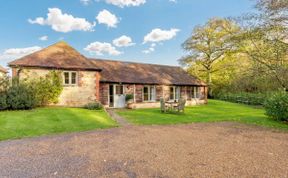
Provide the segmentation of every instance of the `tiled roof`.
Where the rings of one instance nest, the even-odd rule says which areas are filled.
[[[197,78],[189,74],[180,67],[163,65],[151,64],[138,63],[130,62],[125,62],[109,60],[97,59],[91,59],[95,65],[97,67],[102,69],[101,76],[101,81],[104,82],[128,83],[154,84],[180,85],[207,85]]]
[[[29,55],[23,57],[17,60],[10,62],[9,65],[11,67],[15,67],[19,66],[26,67],[34,67],[51,68],[62,69],[66,69],[93,70],[99,70],[99,68],[95,68],[92,62],[82,55],[68,44],[64,42],[59,42],[55,44],[41,50],[33,53]]]
[[[206,85],[204,82],[195,77],[190,75],[180,67],[174,66],[170,66],[153,64],[149,64],[118,61],[111,60],[93,59],[89,59],[82,55],[77,51],[66,43],[64,42],[59,42],[55,44],[36,52],[9,63],[9,67],[35,67],[56,69],[79,70],[92,70],[101,71],[101,82],[107,82],[145,84],[156,84],[179,85]]]

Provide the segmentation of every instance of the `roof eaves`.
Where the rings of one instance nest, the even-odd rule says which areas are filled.
[[[32,65],[23,65],[9,64],[9,67],[13,68],[14,67],[20,67],[35,68],[53,69],[60,70],[78,70],[93,71],[99,71],[99,72],[103,70],[101,68],[97,68],[81,67],[62,67],[48,66]]]

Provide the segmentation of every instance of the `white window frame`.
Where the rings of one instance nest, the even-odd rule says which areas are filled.
[[[192,92],[193,99],[199,99],[201,96],[201,91],[200,87],[196,86],[194,86],[191,92]]]
[[[179,100],[181,96],[181,90],[180,86],[170,86],[169,89],[169,100]],[[170,98],[170,93],[171,95],[170,90],[172,87],[173,89],[173,98]]]
[[[144,86],[143,87],[142,93],[143,101],[144,102],[155,102],[156,100],[156,88],[153,84],[152,86],[150,85],[146,85]],[[148,100],[144,100],[145,96],[144,98],[144,88],[147,87],[148,89]],[[152,92],[151,90],[152,88]],[[154,90],[154,94],[153,92]]]
[[[74,71],[63,71],[63,85],[66,86],[77,86],[78,82],[78,72]],[[72,84],[72,73],[75,73],[76,74],[75,79],[75,83]],[[66,82],[65,79],[65,73],[68,73],[69,83],[64,83]]]
[[[125,93],[125,89],[124,85],[120,84],[115,84],[114,87],[115,85],[114,91],[114,95],[124,95]],[[117,87],[119,87],[121,88],[120,91],[123,91],[118,94],[117,93],[117,92]]]

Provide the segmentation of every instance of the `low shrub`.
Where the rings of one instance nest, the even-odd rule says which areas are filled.
[[[125,101],[127,102],[133,99],[134,98],[133,94],[127,94],[125,97]]]
[[[288,121],[288,93],[286,92],[281,91],[281,92],[274,93],[273,95],[266,100],[264,105],[266,112],[267,115],[272,118],[276,120],[283,121]]]
[[[99,110],[103,109],[103,105],[99,102],[91,102],[93,103],[89,103],[84,106],[85,109],[92,110]]]
[[[0,92],[0,111],[3,110],[7,109],[8,108],[7,101],[7,94],[4,92]]]
[[[247,104],[252,105],[264,105],[265,101],[271,94],[269,93],[220,93],[214,98],[231,102]]]
[[[7,90],[6,95],[6,105],[7,105],[6,109],[18,110],[25,109],[31,109],[35,107],[37,103],[35,96],[33,92],[29,86],[25,84],[21,83],[22,84],[14,84]]]

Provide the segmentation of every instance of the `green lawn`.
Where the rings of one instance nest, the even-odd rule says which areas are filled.
[[[45,135],[57,133],[71,132],[78,131],[83,131],[101,128],[108,128],[117,126],[116,122],[111,119],[104,111],[95,111],[78,108],[68,108],[48,107],[46,108],[38,108],[33,110],[25,111],[6,111],[0,112],[0,140],[12,139],[17,138]]]
[[[235,121],[248,124],[253,124],[268,127],[277,128],[288,129],[288,124],[281,123],[268,118],[265,114],[264,109],[258,109],[253,107],[240,104],[233,103],[216,100],[209,100],[208,105],[201,105],[189,107],[185,107],[185,113],[178,114],[168,113],[161,113],[159,108],[153,109],[122,110],[118,110],[118,114],[126,118],[131,122],[137,124],[151,125],[154,124],[159,125],[164,124],[194,123],[192,122],[206,122],[229,121]]]

